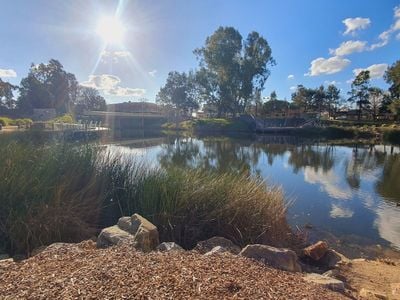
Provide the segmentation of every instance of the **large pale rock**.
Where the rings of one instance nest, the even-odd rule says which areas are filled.
[[[208,256],[218,254],[229,252],[229,250],[225,248],[220,246],[217,246],[213,248],[213,249],[203,255]]]
[[[303,249],[303,255],[311,258],[316,261],[317,261],[323,257],[326,253],[328,250],[328,246],[326,242],[320,241]]]
[[[148,252],[156,249],[159,244],[159,234],[156,226],[138,214],[135,214],[130,217],[121,217],[116,225],[103,229],[97,239],[97,248],[104,248],[113,245],[124,243],[130,244],[141,251]]]
[[[306,274],[303,278],[305,281],[312,282],[314,283],[330,289],[334,291],[343,292],[344,292],[345,288],[344,283],[341,281],[334,278],[314,273],[308,273],[310,274]]]
[[[131,228],[133,232],[135,232],[134,240],[135,242],[135,247],[145,252],[148,252],[156,249],[159,244],[159,234],[156,226],[154,225],[146,219],[141,216],[137,214],[133,214],[131,218],[132,227]]]
[[[247,246],[241,251],[239,255],[257,260],[276,268],[292,272],[301,272],[301,267],[298,262],[296,253],[292,250],[281,248],[277,248],[265,245],[257,244]]]
[[[221,237],[216,236],[209,239],[202,241],[198,242],[195,248],[193,248],[203,254],[210,251],[214,248],[218,246],[219,246],[234,254],[238,254],[241,250],[241,248],[228,239]]]
[[[125,231],[118,227],[118,225],[113,225],[115,226],[108,227],[103,229],[97,239],[97,247],[100,248],[105,248],[113,245],[117,245],[122,243],[126,243],[133,244],[135,240],[133,235]]]
[[[393,296],[399,299],[400,299],[400,283],[392,283],[390,284],[392,295]]]
[[[157,250],[162,252],[179,251],[184,251],[184,249],[180,246],[174,242],[164,242],[157,246]]]
[[[384,300],[389,299],[387,295],[383,293],[376,291],[371,290],[363,288],[362,288],[359,293],[360,298],[363,299],[367,299],[371,300],[376,299]]]

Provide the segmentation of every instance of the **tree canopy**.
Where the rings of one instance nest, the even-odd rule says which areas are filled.
[[[393,65],[388,68],[384,76],[386,82],[390,85],[389,90],[391,94],[391,96],[395,99],[400,99],[400,59],[393,64]]]
[[[78,88],[78,83],[74,75],[65,71],[61,63],[56,60],[52,59],[46,64],[42,63],[37,65],[33,64],[31,66],[27,77],[23,78],[19,89],[20,93],[18,104],[21,110],[29,113],[35,108],[52,108],[56,109],[57,113],[63,113],[70,112],[71,106],[76,100]]]

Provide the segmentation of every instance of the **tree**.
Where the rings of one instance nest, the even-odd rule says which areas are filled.
[[[277,97],[277,95],[275,91],[273,91],[272,93],[271,91],[270,97],[270,101],[274,101],[278,100]]]
[[[387,83],[390,85],[389,90],[393,99],[400,99],[400,59],[393,64],[393,65],[389,67],[385,73],[384,77]]]
[[[78,89],[78,93],[74,105],[74,109],[77,114],[81,114],[85,111],[104,111],[107,109],[106,100],[99,94],[98,90],[89,87],[79,86]]]
[[[78,83],[74,75],[65,71],[63,67],[59,61],[51,59],[48,64],[40,63],[42,64],[36,65],[32,64],[27,77],[22,79],[20,87],[20,95],[18,101],[18,105],[24,112],[31,113],[32,109],[37,108],[55,108],[58,114],[66,113],[71,111],[71,106],[76,100],[78,87]]]
[[[200,62],[201,71],[200,84],[209,96],[211,91],[219,100],[212,97],[204,100],[213,102],[217,107],[218,115],[229,113],[243,112],[248,104],[254,96],[256,91],[262,91],[265,83],[270,73],[269,67],[275,64],[271,54],[271,50],[267,41],[256,32],[251,32],[245,41],[238,31],[232,27],[219,27],[213,34],[206,39],[205,46],[194,51]]]
[[[292,102],[297,106],[304,109],[305,113],[306,112],[313,108],[313,101],[315,90],[307,88],[306,88],[302,85],[298,85],[296,90],[292,95]]]
[[[383,102],[384,98],[384,94],[382,90],[379,88],[375,87],[371,87],[369,90],[369,102],[371,107],[371,111],[373,116],[373,120],[376,120],[377,116],[379,113],[381,109]]]
[[[369,104],[369,90],[370,72],[367,70],[362,70],[356,77],[353,81],[351,85],[350,97],[348,100],[349,102],[354,103],[358,106],[358,121],[359,119],[360,121],[363,108],[368,108]]]
[[[172,105],[174,108],[187,115],[191,114],[193,110],[199,108],[199,95],[196,86],[195,75],[192,73],[186,74],[185,72],[181,73],[175,71],[169,73],[165,86],[161,88],[156,98],[157,102]]]
[[[325,89],[323,85],[319,86],[321,87],[315,89],[313,93],[313,98],[312,96],[313,101],[313,105],[314,109],[318,111],[320,116],[325,104],[326,96]]]
[[[13,95],[13,91],[17,89],[17,86],[15,86],[9,83],[4,81],[0,78],[0,109],[4,108],[8,110],[13,109],[15,108],[15,104],[16,102]]]
[[[393,100],[391,104],[389,106],[390,111],[395,115],[397,119],[399,119],[400,113],[400,99],[397,99]]]
[[[330,84],[327,89],[326,93],[327,107],[328,107],[329,119],[332,115],[332,112],[336,112],[337,108],[339,104],[340,98],[340,91],[335,85],[331,84]]]

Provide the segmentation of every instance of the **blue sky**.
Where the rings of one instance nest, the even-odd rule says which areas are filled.
[[[385,68],[400,58],[400,1],[388,0],[358,0],[336,1],[311,0],[249,1],[207,0],[171,0],[113,1],[77,0],[73,1],[51,0],[2,0],[0,15],[0,78],[18,85],[27,72],[31,63],[47,62],[51,58],[58,59],[64,66],[66,70],[75,74],[79,82],[99,89],[108,102],[133,101],[141,97],[154,101],[156,93],[163,84],[170,70],[187,71],[199,65],[192,51],[203,45],[207,36],[211,35],[219,26],[234,26],[244,37],[251,31],[256,30],[268,40],[277,64],[272,70],[263,94],[268,95],[272,90],[276,90],[279,98],[290,98],[294,85],[303,84],[309,88],[335,81],[344,92],[349,89],[349,82],[360,69],[369,68],[374,78],[371,84],[387,88],[381,76]],[[123,38],[111,41],[117,34],[106,37],[98,31],[105,17],[116,15],[120,26],[125,28]]]

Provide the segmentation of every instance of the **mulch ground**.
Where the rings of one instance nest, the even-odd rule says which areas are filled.
[[[152,252],[146,255],[127,246],[119,246],[100,250],[96,249],[93,242],[83,242],[78,244],[47,250],[23,262],[0,265],[0,299],[345,299],[344,295],[304,282],[299,274],[285,272],[270,268],[257,262],[230,254],[223,254],[204,256],[194,251],[167,253]]]

